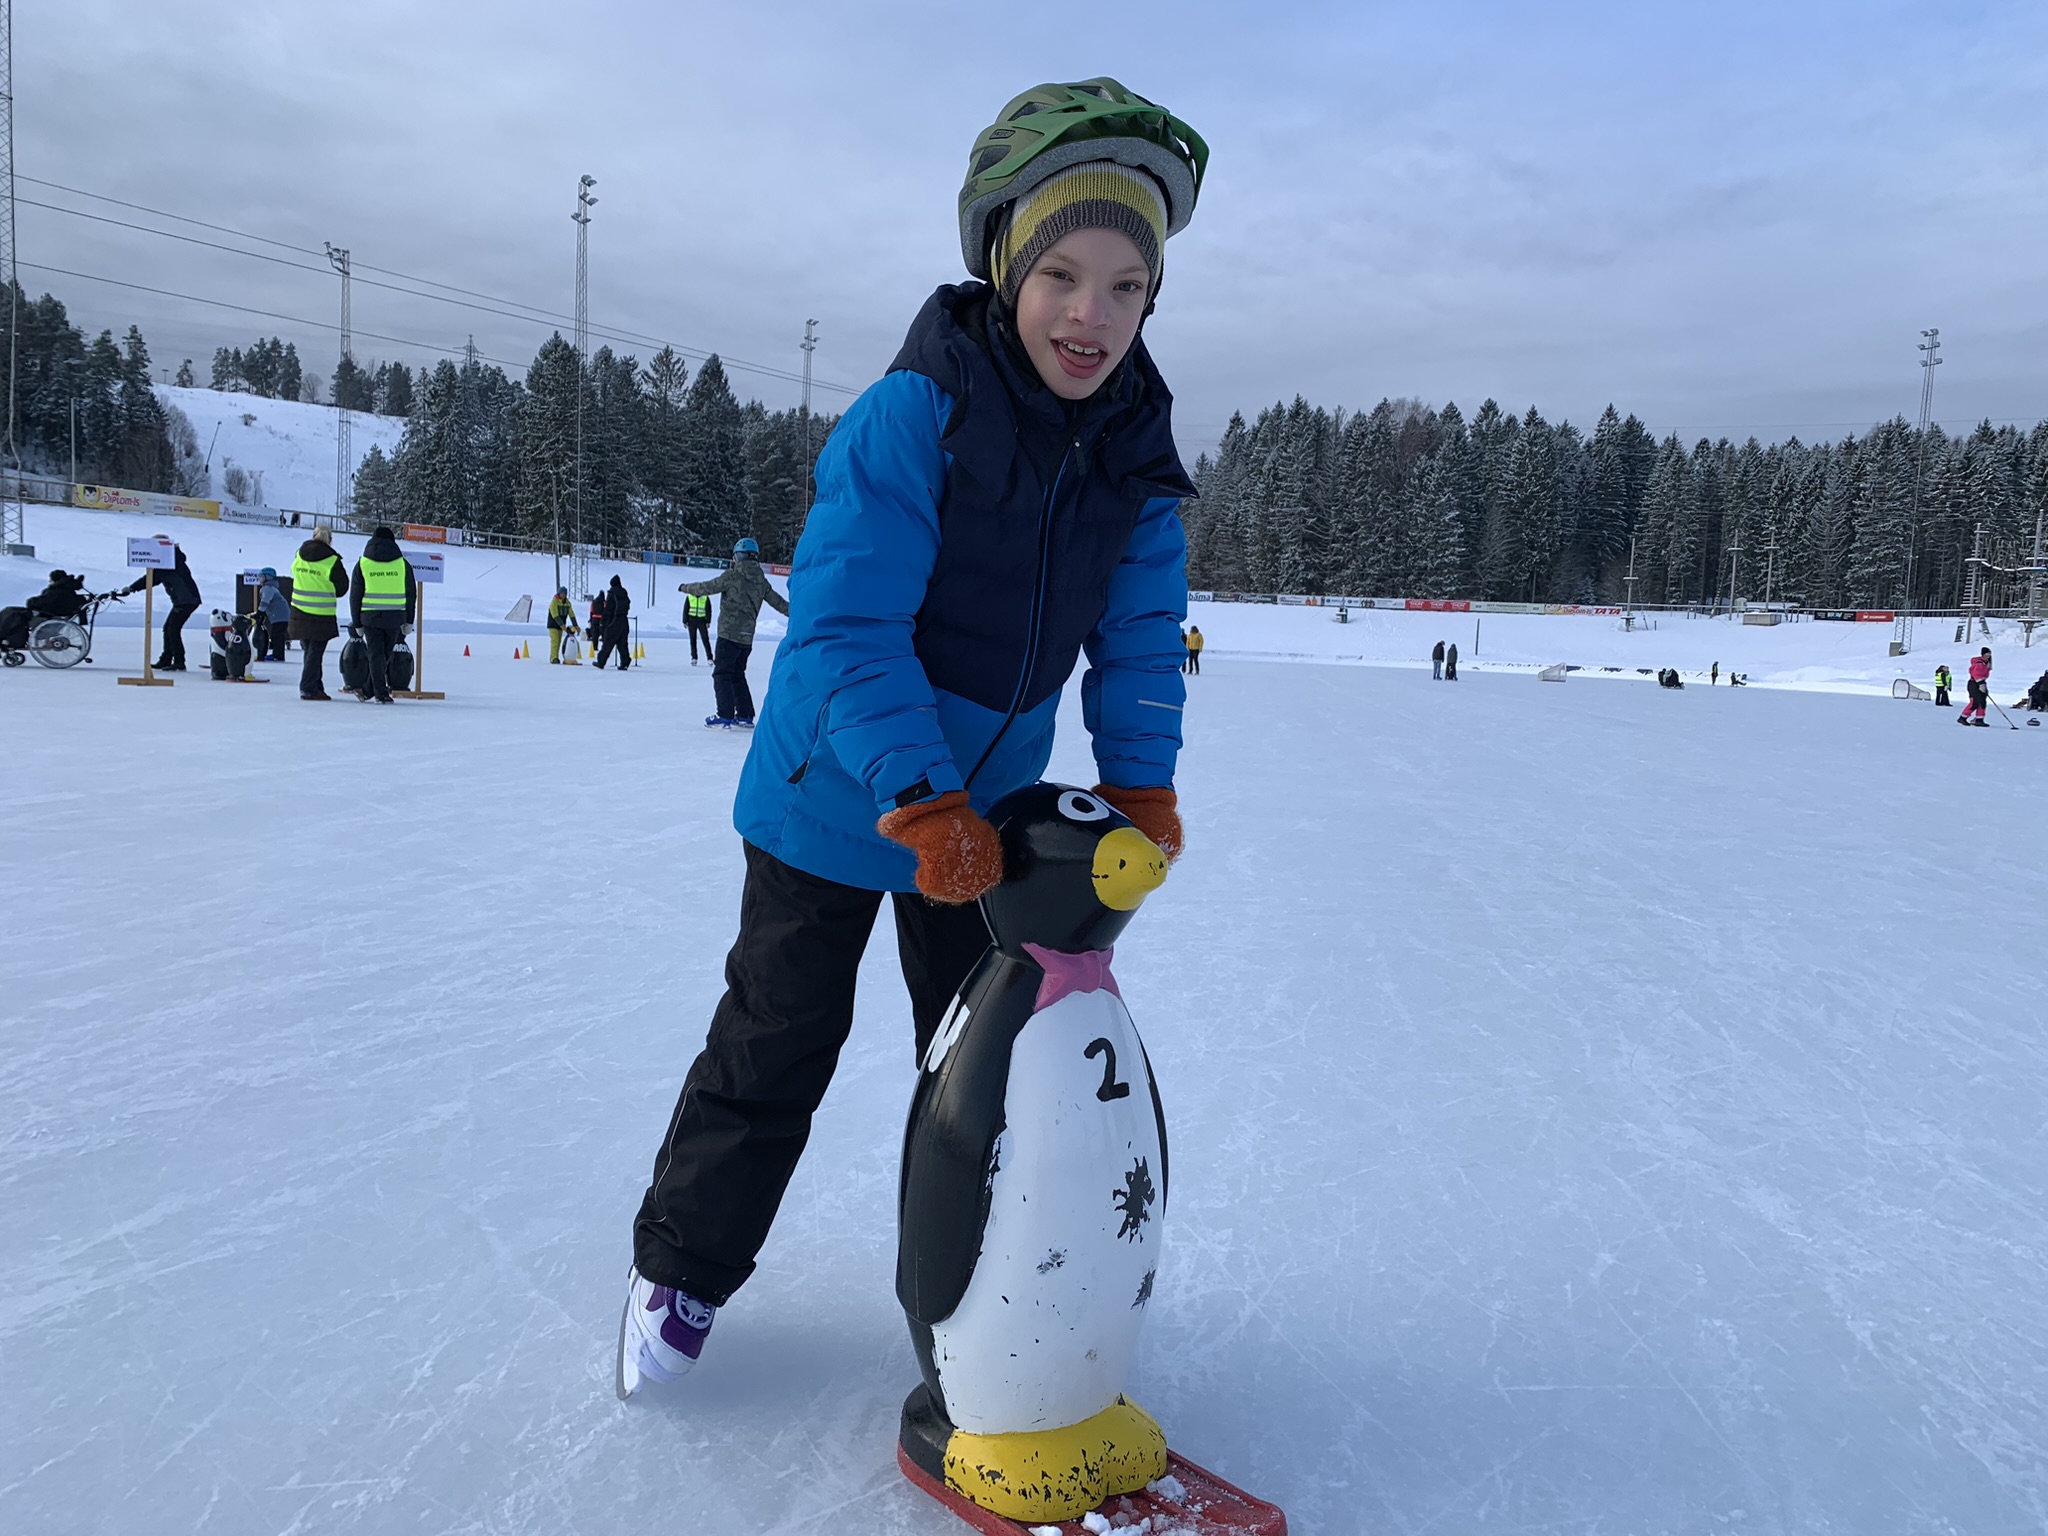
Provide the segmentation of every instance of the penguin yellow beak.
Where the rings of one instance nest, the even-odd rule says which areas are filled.
[[[1161,849],[1133,826],[1114,828],[1101,839],[1094,854],[1092,874],[1095,892],[1102,905],[1115,911],[1131,911],[1139,907],[1147,895],[1160,886],[1166,877],[1167,859]]]

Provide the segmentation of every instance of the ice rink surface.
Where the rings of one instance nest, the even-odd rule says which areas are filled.
[[[1837,695],[1654,686],[1218,660],[1194,684],[1182,776],[1191,848],[1118,948],[1118,976],[1158,1072],[1174,1148],[1168,1247],[1134,1391],[1185,1453],[1288,1508],[1297,1533],[2024,1533],[2048,1527],[2048,1041],[2043,1041],[2048,730],[1962,731],[1932,707]],[[722,1315],[697,1375],[622,1407],[609,1379],[632,1211],[717,988],[742,866],[726,814],[746,739],[700,730],[710,687],[665,641],[629,675],[437,655],[438,706],[302,705],[292,686],[117,689],[104,669],[0,676],[10,792],[0,802],[0,875],[10,896],[0,993],[0,1527],[9,1532],[954,1532],[892,1466],[896,1411],[916,1372],[892,1289],[897,1146],[914,1067],[888,923],[878,926],[858,1028],[755,1280]],[[1092,780],[1076,718],[1053,773]]]

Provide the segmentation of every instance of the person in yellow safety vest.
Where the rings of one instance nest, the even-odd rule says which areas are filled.
[[[1943,663],[1937,667],[1934,680],[1935,692],[1935,702],[1938,707],[1947,707],[1950,701],[1949,692],[1953,682],[1953,675],[1947,664]]]
[[[339,634],[337,612],[339,594],[347,587],[347,570],[331,544],[331,530],[319,525],[301,546],[292,564],[293,588],[290,599],[289,638],[302,644],[303,658],[300,692],[301,700],[326,701],[330,698],[324,687],[323,664],[325,647]]]
[[[574,603],[569,599],[566,587],[558,587],[557,592],[549,604],[546,621],[549,639],[549,661],[560,665],[561,658],[560,651],[565,634],[573,634],[577,629]]]
[[[409,630],[416,611],[417,592],[416,579],[401,551],[391,528],[381,525],[375,529],[354,572],[350,590],[352,630],[361,633],[368,647],[369,687],[357,697],[385,704],[393,703],[389,685],[389,663],[395,643]]]
[[[703,644],[705,661],[711,661],[714,656],[710,627],[712,614],[711,598],[708,594],[685,596],[685,623],[690,642],[692,666],[698,665],[697,646],[701,638]]]

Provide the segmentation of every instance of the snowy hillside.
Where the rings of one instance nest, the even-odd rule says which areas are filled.
[[[1218,658],[1192,684],[1181,776],[1189,851],[1117,945],[1117,975],[1155,1066],[1173,1146],[1166,1247],[1132,1392],[1189,1455],[1287,1507],[1296,1536],[2039,1532],[2048,1502],[2041,947],[2048,874],[2034,847],[2048,784],[2048,731],[1961,731],[1932,709],[1820,694],[1564,686],[1481,672],[1454,688],[1400,669]],[[728,813],[746,738],[698,730],[709,682],[669,658],[619,674],[549,668],[486,647],[439,670],[443,705],[300,704],[291,687],[118,689],[101,668],[0,675],[13,781],[0,803],[0,883],[14,895],[0,966],[0,1354],[0,1526],[11,1532],[958,1535],[966,1528],[909,1486],[892,1462],[899,1404],[918,1372],[894,1290],[896,1169],[914,1064],[891,922],[877,924],[852,1038],[754,1279],[722,1314],[695,1375],[622,1406],[610,1366],[635,1205],[719,987],[743,869]],[[1094,773],[1070,689],[1052,774],[1086,784]],[[1253,617],[1319,635],[1335,627],[1301,611]],[[1789,667],[1821,626],[1773,636]],[[107,517],[80,549],[129,531]]]
[[[226,497],[228,468],[240,467],[254,483],[260,475],[260,495],[243,498],[271,507],[317,513],[331,512],[335,501],[337,412],[330,407],[267,398],[244,393],[158,385],[158,399],[183,411],[193,426],[202,460],[211,452],[211,496]],[[359,464],[374,445],[390,456],[403,436],[404,420],[357,412],[351,414],[351,452]]]

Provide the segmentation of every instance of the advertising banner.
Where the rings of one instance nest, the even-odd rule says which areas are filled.
[[[125,490],[120,488],[81,484],[73,487],[73,504],[83,509],[114,511],[220,520],[220,504],[215,501]]]
[[[1856,622],[1872,623],[1890,623],[1896,620],[1896,610],[1860,610],[1855,613],[1854,617]]]
[[[264,507],[250,507],[225,502],[220,503],[219,520],[225,522],[284,527],[288,514]]]
[[[1470,612],[1473,604],[1468,600],[1407,598],[1402,600],[1402,606],[1409,611],[1446,612]]]
[[[448,528],[436,525],[423,525],[407,523],[402,525],[399,530],[400,539],[407,542],[419,543],[444,544],[448,542]]]

